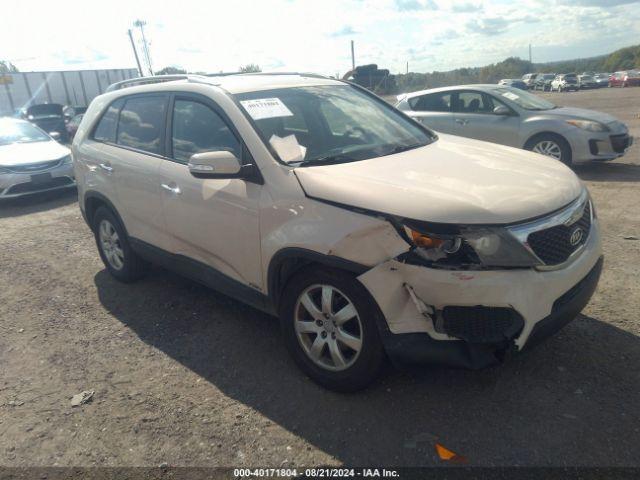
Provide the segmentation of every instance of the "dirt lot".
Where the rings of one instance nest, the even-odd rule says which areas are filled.
[[[479,465],[639,465],[640,425],[640,242],[623,238],[640,235],[640,146],[636,144],[626,157],[615,162],[577,169],[593,194],[604,234],[606,268],[595,298],[579,318],[539,348],[503,366],[477,372],[432,368],[413,373],[391,371],[367,392],[348,396],[331,393],[314,385],[292,364],[281,342],[276,322],[259,312],[158,268],[142,282],[127,287],[110,279],[99,259],[91,234],[81,219],[74,193],[0,204],[0,466],[96,465],[125,466],[160,464],[202,466],[263,466],[335,464],[415,466],[441,464],[434,449],[435,440]],[[640,137],[640,88],[543,95],[558,103],[608,111],[627,123],[636,137]],[[95,390],[94,402],[71,409],[70,396],[83,390]]]

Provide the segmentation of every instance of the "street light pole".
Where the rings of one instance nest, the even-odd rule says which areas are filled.
[[[142,70],[137,51],[134,41],[131,29],[128,29],[128,35],[130,39],[138,69],[139,73],[140,76],[144,76]]]

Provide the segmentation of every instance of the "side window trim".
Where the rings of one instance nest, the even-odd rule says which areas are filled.
[[[171,96],[169,104],[170,112],[167,116],[166,129],[165,154],[164,159],[185,165],[188,164],[173,157],[173,121],[175,110],[175,104],[176,100],[189,101],[203,105],[213,110],[213,112],[219,116],[222,121],[239,143],[241,150],[241,158],[239,159],[242,165],[251,164],[255,163],[242,137],[226,113],[215,101],[204,95],[187,92],[173,92]]]

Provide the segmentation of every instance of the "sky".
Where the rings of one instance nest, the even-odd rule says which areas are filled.
[[[127,29],[133,28],[140,54],[140,33],[132,24],[138,17],[147,22],[145,33],[149,41],[153,67],[178,66],[191,71],[237,71],[240,65],[257,64],[265,71],[300,71],[342,76],[351,66],[350,40],[355,42],[356,65],[374,63],[395,73],[404,72],[408,61],[410,71],[423,72],[495,63],[511,56],[528,57],[528,44],[532,44],[533,62],[542,62],[605,54],[622,47],[640,43],[640,0],[249,0],[138,0],[66,0],[62,2],[4,0],[0,32],[0,60],[12,61],[21,71],[91,69],[136,67]]]

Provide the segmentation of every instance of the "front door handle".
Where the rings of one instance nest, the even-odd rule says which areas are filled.
[[[461,125],[466,125],[468,122],[468,120],[464,119],[456,119],[455,122]]]
[[[181,194],[181,190],[180,187],[174,184],[173,185],[163,183],[161,186],[164,189],[172,193],[177,195]]]
[[[105,170],[106,172],[110,173],[113,171],[113,167],[110,166],[110,164],[102,163],[99,164],[99,165],[101,169]]]

